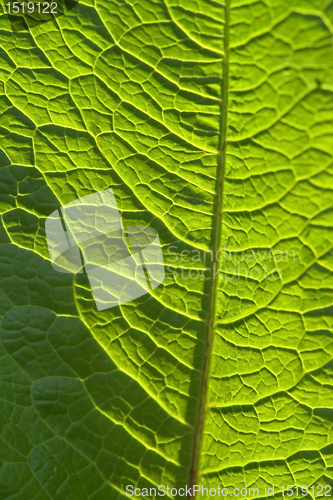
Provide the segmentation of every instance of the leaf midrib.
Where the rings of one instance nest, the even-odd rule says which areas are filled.
[[[191,469],[190,468],[189,485],[191,491],[194,484],[197,484],[198,476],[198,467],[200,459],[202,446],[205,417],[207,407],[206,402],[207,398],[211,353],[214,332],[216,309],[216,301],[218,286],[218,274],[220,264],[217,255],[221,245],[222,231],[223,199],[223,193],[226,161],[227,137],[228,102],[229,60],[229,36],[230,0],[226,0],[224,8],[225,12],[224,35],[224,56],[222,64],[221,108],[220,123],[219,159],[218,163],[216,185],[216,198],[214,214],[215,218],[213,241],[213,254],[211,270],[211,277],[212,275],[210,296],[209,315],[206,338],[206,344],[204,365],[201,383],[198,422],[195,430]],[[188,500],[196,496],[189,495]]]

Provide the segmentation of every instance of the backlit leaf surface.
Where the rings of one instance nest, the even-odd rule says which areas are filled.
[[[3,4],[0,20],[0,166],[0,207],[1,211],[0,286],[1,343],[0,352],[0,499],[17,500],[124,500],[129,483],[139,488],[167,485],[177,488],[194,483],[208,487],[259,487],[262,498],[265,485],[331,485],[333,480],[333,400],[332,396],[333,316],[332,250],[333,148],[333,3],[322,0],[217,1],[213,0],[83,0],[68,14],[24,32],[12,33]],[[74,199],[112,187],[125,226],[150,226],[159,232],[166,266],[165,282],[142,298],[98,313],[86,275],[58,274],[51,266],[45,236],[45,220],[51,212]]]

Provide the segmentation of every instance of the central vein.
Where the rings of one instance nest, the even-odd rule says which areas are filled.
[[[218,280],[219,262],[217,258],[218,252],[221,246],[222,228],[223,200],[223,190],[226,159],[228,106],[229,52],[229,18],[230,0],[226,0],[225,8],[224,41],[223,75],[221,93],[222,98],[221,103],[221,112],[219,156],[217,170],[215,211],[215,215],[213,241],[213,253],[211,275],[210,309],[207,330],[206,341],[205,358],[201,384],[198,424],[195,430],[194,445],[189,482],[191,490],[194,484],[198,484],[198,469],[203,438],[203,434],[206,411],[206,403],[208,388],[209,373],[212,343],[213,339],[216,308],[216,298],[218,286]],[[195,497],[190,494],[189,499]]]

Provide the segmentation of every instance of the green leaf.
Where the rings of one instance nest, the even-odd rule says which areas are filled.
[[[7,500],[120,500],[126,498],[126,485],[144,488],[198,484],[208,488],[260,488],[259,496],[265,497],[264,486],[295,485],[333,485],[333,401],[332,397],[333,349],[333,230],[332,226],[333,156],[333,4],[323,0],[216,1],[212,0],[84,0],[66,15],[27,31],[12,33],[4,4],[0,21],[0,143],[1,186],[0,312],[1,318],[0,375],[0,498]],[[45,220],[55,209],[78,198],[112,187],[124,225],[152,226],[159,234],[166,266],[165,283],[139,299],[98,313],[86,274],[59,274],[51,266],[45,235]]]

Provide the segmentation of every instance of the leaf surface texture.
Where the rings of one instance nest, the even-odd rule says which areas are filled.
[[[14,500],[125,499],[128,483],[143,489],[163,484],[179,488],[192,481],[212,489],[220,484],[232,488],[292,485],[333,484],[332,314],[333,76],[333,4],[322,0],[215,1],[211,0],[96,0],[85,0],[69,13],[28,32],[11,33],[4,6],[0,22],[0,122],[1,208],[0,291],[1,338],[0,355],[0,498]],[[114,309],[97,312],[88,281],[85,275],[59,274],[51,268],[45,235],[45,219],[50,213],[68,202],[112,186],[125,225],[152,226],[158,231],[167,268],[166,281],[147,295]]]

